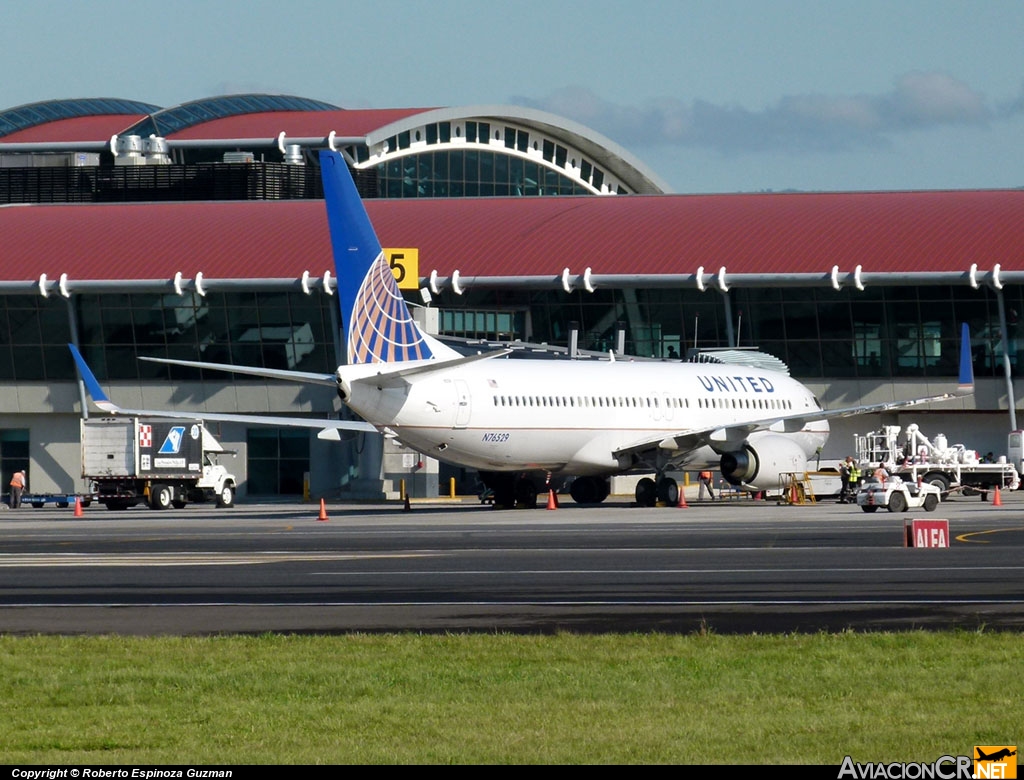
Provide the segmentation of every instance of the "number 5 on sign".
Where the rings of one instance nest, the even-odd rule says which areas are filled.
[[[403,248],[401,249],[384,249],[385,254],[400,289],[418,289],[419,285],[418,258],[418,248]]]

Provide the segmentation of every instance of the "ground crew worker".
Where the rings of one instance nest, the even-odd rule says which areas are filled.
[[[851,457],[848,457],[848,489],[847,498],[852,503],[856,503],[856,495],[859,488],[861,473],[857,461]]]
[[[10,508],[15,509],[20,508],[22,495],[26,485],[26,471],[22,470],[14,474],[10,483]]]
[[[841,480],[841,485],[838,502],[840,503],[847,503],[850,485],[849,480],[850,459],[849,455],[844,461],[840,462],[839,467],[839,472]]]
[[[715,497],[712,485],[712,475],[710,471],[703,471],[699,473],[699,481],[700,485],[699,492],[699,499],[703,499],[705,489],[707,490],[711,500],[714,500]]]

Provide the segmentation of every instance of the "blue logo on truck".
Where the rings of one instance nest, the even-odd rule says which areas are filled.
[[[184,438],[185,426],[172,426],[169,431],[159,450],[159,454],[179,454],[182,444]]]

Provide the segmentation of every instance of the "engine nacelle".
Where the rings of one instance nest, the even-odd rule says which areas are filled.
[[[772,435],[758,438],[754,444],[746,443],[741,450],[724,453],[721,458],[720,469],[723,476],[729,483],[743,489],[756,491],[780,488],[780,475],[794,473],[803,474],[807,468],[807,458],[802,448],[792,439],[785,436]]]

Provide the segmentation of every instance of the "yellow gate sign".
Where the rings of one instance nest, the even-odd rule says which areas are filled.
[[[400,289],[410,289],[414,290],[419,288],[418,253],[418,248],[408,248],[388,249],[383,250]]]

